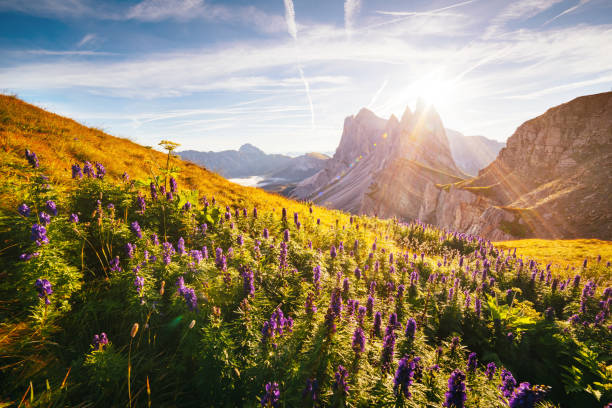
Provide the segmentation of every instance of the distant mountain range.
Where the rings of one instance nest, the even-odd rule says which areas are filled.
[[[228,150],[216,152],[204,152],[193,150],[178,152],[181,158],[205,167],[227,178],[243,184],[256,185],[269,191],[275,191],[289,195],[297,183],[315,174],[324,168],[330,156],[322,153],[307,153],[296,156],[279,154],[268,154],[249,143],[243,145],[237,150]],[[479,169],[483,168],[495,159],[497,154],[504,144],[481,136],[466,136],[454,130],[446,129],[449,140],[449,145],[452,156],[460,170],[469,175],[476,175]]]
[[[499,152],[505,145],[505,143],[490,139],[483,136],[466,136],[459,132],[451,129],[446,128],[446,135],[448,139],[450,150],[457,167],[468,175],[477,175],[479,170],[483,169],[493,161],[497,156]]]
[[[308,153],[295,157],[279,154],[267,154],[251,144],[244,144],[237,150],[229,150],[217,152],[204,152],[189,150],[178,152],[179,156],[183,159],[205,167],[229,179],[245,179],[257,177],[257,183],[251,183],[270,191],[282,192],[291,187],[296,183],[315,174],[322,169],[329,156],[318,153]]]

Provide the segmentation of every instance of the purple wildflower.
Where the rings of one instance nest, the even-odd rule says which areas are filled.
[[[275,383],[267,383],[265,386],[265,392],[261,399],[261,403],[262,407],[273,407],[275,408],[280,406],[280,391],[278,383],[274,382]]]
[[[333,389],[338,392],[342,395],[346,395],[349,391],[349,387],[347,383],[348,375],[348,371],[340,364],[336,373],[335,374],[335,380],[333,384]]]
[[[133,221],[130,226],[131,231],[135,234],[137,238],[141,239],[142,237],[142,233],[141,228],[138,222],[137,221]]]
[[[467,367],[467,371],[473,374],[476,370],[478,362],[477,355],[477,353],[473,352],[469,354],[468,358]]]
[[[502,382],[499,388],[505,398],[509,398],[511,395],[517,384],[515,379],[510,371],[502,368],[501,373],[501,378]]]
[[[144,284],[144,277],[136,276],[135,278],[134,285],[136,288],[138,294],[141,295],[142,293],[143,288]]]
[[[33,168],[38,168],[39,166],[39,161],[36,154],[33,152],[27,149],[25,149],[25,156],[29,163]]]
[[[532,386],[527,382],[522,382],[513,392],[509,400],[509,408],[533,408],[537,402],[543,399],[547,391],[544,387],[538,386],[536,385]]]
[[[409,341],[414,341],[415,335],[417,328],[417,324],[415,319],[413,318],[409,318],[406,324],[405,334]]]
[[[119,257],[117,256],[111,260],[109,264],[111,272],[112,271],[119,272],[122,270],[120,264]]]
[[[106,349],[106,348],[109,343],[108,337],[107,337],[106,333],[102,332],[100,335],[96,334],[93,336],[92,345],[93,346],[93,350],[97,351],[102,349],[102,350]]]
[[[381,358],[381,367],[384,372],[388,372],[391,368],[393,361],[395,346],[396,336],[392,331],[386,334],[383,340],[383,348]]]
[[[35,283],[35,287],[38,293],[38,297],[45,300],[45,304],[48,305],[50,304],[50,301],[47,297],[53,293],[52,286],[48,280],[46,279],[37,279]]]
[[[487,364],[487,365],[485,373],[489,381],[491,381],[493,378],[496,372],[496,368],[497,369],[495,362],[491,362]]]
[[[77,214],[73,213],[72,213],[69,218],[69,222],[74,223],[79,223],[79,218]]]
[[[40,246],[49,242],[48,238],[46,234],[46,228],[42,225],[38,224],[34,224],[31,229],[31,240],[35,242],[39,246]]]
[[[394,380],[394,391],[396,395],[402,395],[406,398],[410,398],[412,394],[410,393],[409,388],[412,384],[414,375],[418,360],[411,358],[407,357],[403,357],[398,363],[398,367],[395,373]]]
[[[466,377],[464,373],[459,369],[455,369],[451,374],[448,381],[448,390],[445,394],[445,401],[443,405],[445,407],[452,408],[463,408],[467,397],[466,394],[466,388],[465,381]]]
[[[18,213],[25,217],[29,217],[30,215],[30,208],[24,203],[22,203],[18,208]]]
[[[364,331],[361,327],[357,327],[354,332],[352,340],[352,347],[356,354],[364,353],[366,340]]]

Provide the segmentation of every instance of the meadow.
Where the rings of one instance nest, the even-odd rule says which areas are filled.
[[[2,144],[2,178],[0,216],[0,406],[244,406],[291,407],[295,406],[500,407],[601,407],[612,400],[611,267],[608,252],[568,265],[561,254],[546,258],[545,248],[531,254],[517,243],[495,245],[479,237],[435,229],[427,225],[353,216],[230,184],[218,176],[174,158],[171,142],[161,143],[167,154],[148,149],[147,161],[125,158],[143,151],[127,140],[98,136],[102,134],[8,98],[0,112]],[[69,129],[62,138],[50,128],[51,122]],[[26,120],[36,129],[18,131]]]

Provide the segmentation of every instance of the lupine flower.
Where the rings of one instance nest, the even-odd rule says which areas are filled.
[[[262,234],[264,239],[268,239],[269,237],[269,232],[267,228],[264,228]]]
[[[285,269],[287,266],[287,246],[285,241],[284,241],[280,243],[279,262],[279,269]]]
[[[480,318],[481,312],[481,300],[478,298],[476,298],[475,303],[475,312],[476,316]]]
[[[555,313],[554,308],[550,307],[548,307],[544,312],[546,320],[550,321],[554,321],[555,315]]]
[[[54,216],[57,216],[57,207],[54,201],[50,200],[49,199],[46,203],[46,208],[47,212]]]
[[[466,377],[464,373],[459,369],[455,369],[451,374],[448,381],[448,390],[445,394],[445,399],[444,406],[450,408],[463,408],[467,397],[466,394],[466,388],[465,381]]]
[[[171,243],[167,242],[164,242],[162,246],[162,255],[163,261],[166,265],[170,264],[172,255],[176,254],[175,253],[175,250]]]
[[[217,268],[225,272],[227,269],[227,260],[226,256],[223,255],[223,251],[221,247],[217,247],[216,252],[215,265],[216,263]]]
[[[502,368],[501,373],[501,377],[502,383],[499,388],[505,398],[509,398],[514,390],[517,384],[512,374],[509,370]]]
[[[77,214],[72,213],[69,218],[69,222],[74,223],[79,223],[79,218]]]
[[[360,279],[362,274],[360,269],[357,267],[354,271],[355,278],[358,280]]]
[[[396,337],[392,331],[385,335],[383,342],[383,348],[381,358],[381,367],[384,372],[389,372],[390,369],[393,362],[394,353]]]
[[[237,242],[239,246],[243,246],[244,242],[243,236],[241,235],[240,234],[237,238]]]
[[[138,211],[140,214],[144,214],[146,209],[146,202],[144,197],[139,193],[136,199],[136,203],[138,207]]]
[[[409,318],[406,324],[405,334],[407,338],[411,341],[414,341],[415,335],[417,328],[416,320],[413,318]]]
[[[142,289],[143,291],[144,281],[144,277],[136,276],[135,278],[134,285],[136,288],[138,294],[141,295]]]
[[[346,395],[349,391],[349,387],[347,383],[348,375],[348,371],[340,364],[336,373],[335,374],[335,380],[333,384],[333,389],[342,395]]]
[[[356,354],[364,353],[366,340],[364,331],[361,327],[357,327],[354,332],[352,340],[352,347]]]
[[[243,280],[243,289],[246,297],[247,296],[254,296],[255,291],[254,284],[254,277],[253,273],[249,268],[245,268],[245,269],[242,274]]]
[[[128,173],[124,171],[124,173],[122,175],[122,179],[124,182],[128,182],[130,179],[130,177]]]
[[[53,293],[52,286],[48,280],[46,279],[37,279],[35,283],[35,287],[38,293],[38,297],[45,300],[45,304],[48,305],[52,302],[47,297]]]
[[[286,220],[287,216],[287,212],[286,208],[282,208],[282,219],[285,220]]]
[[[151,236],[152,243],[154,246],[158,246],[159,244],[159,240],[157,234],[153,233]]]
[[[40,213],[39,211],[39,216],[40,222],[44,225],[46,225],[50,224],[51,220],[50,215],[43,211],[41,211]]]
[[[389,315],[389,319],[388,322],[389,326],[395,329],[401,328],[401,325],[398,320],[397,315],[396,313],[392,313]]]
[[[106,171],[104,167],[101,163],[97,162],[95,163],[96,171],[96,178],[103,179],[106,173]]]
[[[348,278],[345,278],[343,281],[343,294],[347,295],[350,289],[350,284]]]
[[[320,274],[321,270],[320,266],[315,266],[313,269],[313,283],[317,294],[320,288]]]
[[[127,244],[126,242],[125,248],[126,256],[131,259],[132,258],[134,257],[134,251],[136,247],[132,244],[128,242]]]
[[[190,211],[192,208],[192,204],[188,201],[183,205],[182,209],[185,211]]]
[[[367,301],[366,306],[368,316],[372,316],[374,304],[374,299],[372,295],[370,294]]]
[[[39,166],[39,161],[36,154],[33,152],[27,149],[25,149],[25,156],[29,163],[33,168],[38,168]]]
[[[509,408],[533,408],[537,402],[543,399],[547,391],[544,387],[538,386],[536,385],[532,386],[527,382],[522,382],[513,392],[509,400]]]
[[[170,177],[169,182],[170,188],[170,192],[175,193],[176,193],[178,188],[177,181],[173,178],[175,177]]]
[[[332,259],[335,259],[337,255],[337,251],[335,246],[332,245],[330,249],[330,255]]]
[[[493,362],[491,362],[487,364],[487,365],[485,373],[489,381],[491,381],[493,378],[496,372],[496,364]]]
[[[284,333],[284,329],[291,333],[293,325],[293,320],[290,318],[285,318],[283,313],[280,307],[273,312],[268,321],[264,322],[261,332],[262,332],[262,342],[266,342],[268,338],[273,338],[276,336],[282,336]]]
[[[46,228],[42,225],[38,224],[34,224],[31,229],[31,240],[35,242],[39,246],[40,246],[49,242],[48,238],[46,234]]]
[[[342,300],[339,289],[338,290],[337,288],[332,291],[330,303],[330,309],[334,315],[336,317],[340,317],[342,312]]]
[[[166,200],[169,201],[173,201],[173,193],[169,191],[167,192],[166,193]]]
[[[29,253],[24,253],[19,256],[19,259],[22,261],[28,261],[34,257],[38,256],[41,254],[38,252],[33,252],[35,253],[27,254]]]
[[[157,187],[155,183],[151,181],[150,186],[150,190],[151,198],[153,201],[157,200],[158,196],[157,191]]]
[[[137,221],[133,221],[130,226],[132,232],[140,239],[142,238],[142,232],[139,224]]]
[[[468,357],[467,367],[467,371],[473,373],[476,371],[477,365],[478,364],[477,353],[471,352]]]
[[[185,287],[184,280],[183,276],[180,276],[176,283],[178,290],[179,295],[183,296],[186,302],[188,307],[191,311],[195,311],[197,308],[197,297],[193,288]]]
[[[120,264],[119,257],[117,256],[111,260],[109,264],[110,266],[110,270],[113,271],[118,272],[122,270],[120,266]]]
[[[395,373],[394,380],[394,391],[396,395],[402,395],[406,398],[410,398],[412,394],[410,393],[409,388],[412,384],[416,366],[417,362],[416,363],[414,358],[404,357],[398,362],[398,367]]]
[[[314,302],[314,294],[311,292],[309,292],[306,299],[305,306],[305,311],[307,315],[312,315],[317,312],[317,308]]]
[[[93,165],[88,161],[86,161],[83,166],[83,172],[86,176],[90,178],[94,178],[96,177],[94,172]]]
[[[100,335],[96,334],[93,336],[92,345],[93,346],[93,350],[97,351],[102,349],[102,350],[106,349],[106,348],[109,343],[108,337],[107,337],[106,333],[102,332]]]
[[[279,385],[275,382],[273,383],[267,383],[265,386],[265,390],[264,394],[261,398],[261,403],[262,407],[273,407],[275,408],[280,406],[280,392]]]
[[[72,168],[72,178],[74,179],[79,178],[77,179],[82,179],[83,177],[83,173],[79,164],[73,164],[71,170]]]
[[[185,242],[183,238],[181,237],[180,237],[177,244],[177,248],[179,255],[184,255],[186,252],[185,246]]]
[[[317,400],[318,398],[318,382],[316,379],[312,379],[308,378],[306,382],[306,386],[302,394],[302,398],[306,398],[308,395],[313,402]]]
[[[18,213],[25,217],[29,217],[30,215],[30,208],[24,203],[22,203],[18,208]]]

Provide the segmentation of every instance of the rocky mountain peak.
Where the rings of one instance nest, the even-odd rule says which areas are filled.
[[[239,149],[239,152],[245,154],[256,154],[261,155],[265,154],[262,150],[253,145],[249,143],[245,143],[247,144],[243,144]]]

